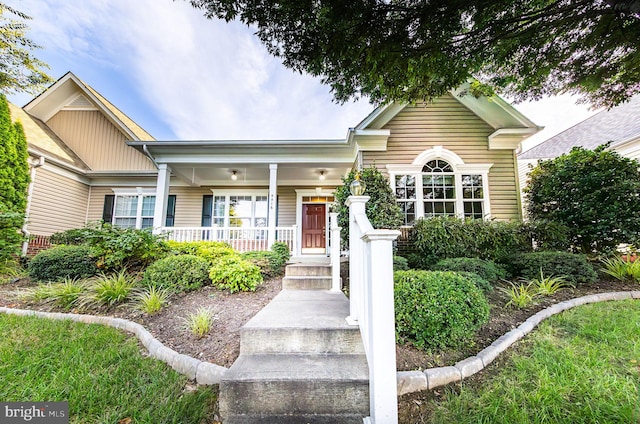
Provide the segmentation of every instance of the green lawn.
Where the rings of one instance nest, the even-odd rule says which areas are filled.
[[[429,421],[433,423],[594,423],[640,423],[640,401],[638,393],[640,382],[640,301],[609,302],[583,306],[551,318],[540,325],[518,348],[493,376],[465,385],[461,389],[449,390],[442,401],[433,401]]]
[[[133,423],[199,423],[211,413],[216,400],[216,393],[211,387],[201,387],[194,391],[184,391],[189,379],[174,371],[162,362],[142,356],[136,339],[114,329],[98,325],[89,325],[67,321],[53,321],[31,317],[22,317],[0,314],[0,399],[4,401],[69,401],[71,423],[115,423],[126,418],[131,418]]]

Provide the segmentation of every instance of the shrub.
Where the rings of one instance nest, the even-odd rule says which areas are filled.
[[[406,258],[399,256],[394,255],[393,258],[393,267],[394,271],[401,271],[408,270],[409,268],[408,261]]]
[[[248,261],[243,259],[238,255],[228,255],[219,258],[212,264],[209,275],[213,285],[221,289],[227,289],[232,293],[238,291],[255,291],[263,280],[260,270],[257,266]]]
[[[457,271],[451,271],[464,276],[471,280],[476,286],[484,292],[488,292],[493,290],[492,284],[487,280],[477,274],[473,272]]]
[[[447,271],[464,272],[475,273],[486,281],[494,283],[495,282],[506,277],[506,271],[501,267],[489,260],[485,260],[477,258],[470,258],[460,257],[441,260],[432,267],[433,270]]]
[[[380,228],[395,229],[400,227],[403,223],[403,216],[400,207],[396,201],[395,196],[391,188],[389,181],[375,166],[371,166],[362,170],[360,177],[366,184],[366,195],[370,196],[370,200],[366,203],[366,214],[374,228]],[[335,189],[335,201],[338,207],[335,211],[339,213],[338,222],[341,229],[341,240],[342,246],[347,246],[349,237],[349,209],[345,203],[350,194],[350,185],[356,176],[356,171],[351,170],[350,173],[342,178],[343,185]]]
[[[271,248],[271,251],[278,256],[281,262],[281,266],[283,266],[290,260],[291,255],[289,247],[286,243],[282,242],[274,242]]]
[[[28,273],[31,278],[38,281],[57,281],[66,278],[76,278],[80,279],[90,277],[98,273],[98,269],[94,255],[95,252],[90,248],[86,246],[55,246],[51,248],[40,252],[28,263]]]
[[[471,338],[479,327],[488,321],[489,313],[489,306],[486,298],[480,289],[466,276],[451,272],[435,271],[399,271],[395,273],[395,301],[397,338],[403,343],[411,342],[418,348],[430,350],[451,347],[458,347]]]
[[[580,248],[581,252],[589,255],[592,251],[603,252],[615,248],[618,244],[633,242],[640,239],[640,172],[638,161],[627,158],[612,150],[605,144],[591,150],[576,146],[568,153],[551,160],[542,161],[530,172],[530,180],[526,189],[528,215],[535,219],[541,218],[561,223],[569,227],[569,237],[573,245]]]
[[[207,241],[179,242],[178,241],[166,240],[165,244],[171,254],[177,255],[181,254],[198,255],[198,251],[201,249],[207,249],[209,248],[220,249],[226,248],[231,250],[231,246],[227,242]]]
[[[114,227],[110,225],[98,225],[94,224],[83,228],[69,230],[52,235],[52,242],[58,243],[75,244],[93,247],[97,260],[98,266],[105,270],[111,270],[127,268],[132,269],[145,266],[154,260],[166,255],[167,248],[160,236],[152,234],[151,229],[125,229]]]
[[[209,281],[208,275],[210,266],[208,261],[200,257],[188,254],[184,255],[170,256],[159,260],[153,263],[145,270],[142,283],[146,287],[154,287],[158,289],[166,289],[176,293],[194,290],[200,288]]]
[[[83,299],[82,304],[86,306],[91,305],[105,306],[109,307],[123,303],[129,299],[135,288],[135,282],[132,277],[127,274],[125,269],[119,272],[109,275],[102,274],[90,288],[87,296]]]
[[[237,256],[238,252],[225,243],[218,243],[215,245],[204,245],[199,247],[196,251],[196,255],[208,261],[211,266],[216,260],[229,256]]]
[[[550,252],[535,252],[520,254],[513,257],[508,263],[513,275],[530,280],[539,276],[541,272],[546,275],[551,275],[564,277],[570,284],[592,283],[597,280],[597,275],[593,268],[584,255],[574,254],[567,252]]]
[[[281,275],[283,268],[281,258],[275,253],[271,251],[251,251],[249,252],[245,252],[240,255],[242,259],[249,261],[258,267],[264,279],[269,279]]]

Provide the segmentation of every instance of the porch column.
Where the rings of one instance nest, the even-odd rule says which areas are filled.
[[[171,170],[167,164],[158,164],[158,171],[154,213],[153,224],[153,233],[158,234],[161,228],[165,226],[167,211],[168,196],[170,184],[170,178]]]
[[[276,229],[277,211],[276,207],[277,199],[277,172],[278,164],[270,164],[269,167],[270,172],[269,185],[268,212],[268,247],[271,248],[276,238]]]

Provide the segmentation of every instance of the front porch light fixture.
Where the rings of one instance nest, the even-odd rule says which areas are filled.
[[[236,181],[238,177],[237,175],[237,171],[235,170],[232,171],[231,179],[232,181]]]
[[[358,171],[355,176],[355,179],[351,182],[350,187],[350,191],[352,195],[356,196],[360,196],[364,195],[366,188],[366,182],[362,181],[360,176],[360,172]]]
[[[320,181],[324,181],[325,179],[325,171],[323,170],[321,170],[319,174],[319,179]]]

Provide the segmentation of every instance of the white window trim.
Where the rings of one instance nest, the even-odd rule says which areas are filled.
[[[252,227],[255,222],[255,197],[260,196],[267,197],[268,202],[269,191],[264,189],[211,189],[213,194],[212,205],[212,212],[211,216],[212,224],[217,217],[213,214],[215,206],[215,197],[225,197],[225,202],[224,223],[223,227],[230,227],[230,196],[251,196],[252,201],[251,210],[251,217]],[[268,221],[268,215],[269,211],[267,209],[267,223]],[[268,226],[263,227],[267,228]]]
[[[491,211],[489,185],[489,172],[494,163],[467,164],[455,153],[446,149],[441,146],[435,146],[418,155],[412,164],[391,164],[385,165],[389,174],[391,187],[395,196],[396,184],[396,176],[401,175],[413,175],[416,180],[416,201],[415,209],[416,219],[424,216],[424,203],[422,197],[423,189],[422,174],[422,170],[425,164],[430,161],[436,159],[445,160],[451,165],[454,170],[454,174],[456,190],[456,216],[460,218],[464,218],[464,200],[462,196],[462,175],[481,175],[483,182],[483,220],[491,220]]]
[[[118,201],[118,197],[129,196],[137,196],[138,198],[135,218],[136,220],[135,225],[135,229],[142,229],[143,218],[153,218],[153,215],[142,217],[143,199],[145,197],[156,197],[156,188],[147,188],[137,187],[135,188],[113,188],[112,190],[115,196],[113,210],[112,220],[111,224],[115,226],[117,203]]]

